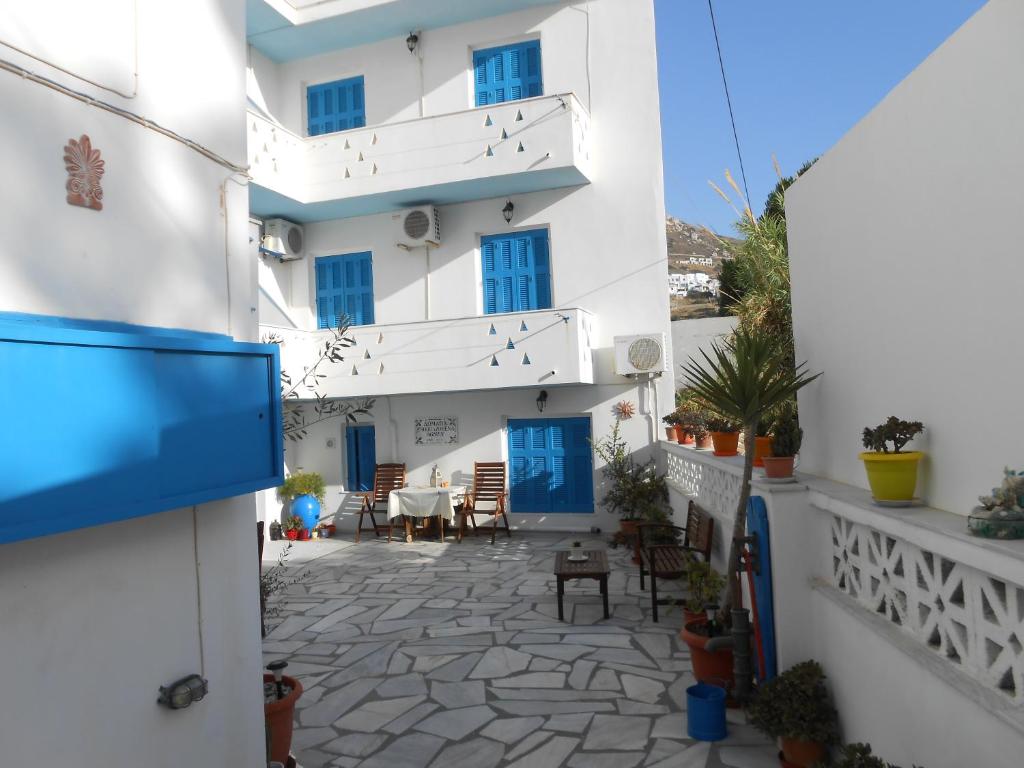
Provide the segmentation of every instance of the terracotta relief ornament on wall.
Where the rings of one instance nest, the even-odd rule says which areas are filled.
[[[64,150],[64,160],[69,177],[66,183],[67,203],[102,211],[102,189],[100,181],[104,171],[104,161],[99,150],[93,150],[89,136],[83,134],[78,140],[70,139]]]

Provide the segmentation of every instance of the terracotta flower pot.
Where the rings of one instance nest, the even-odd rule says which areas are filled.
[[[307,528],[302,528],[298,533],[298,541],[307,541],[311,539],[310,530]]]
[[[755,436],[754,458],[753,467],[764,467],[763,458],[772,456],[772,436]]]
[[[279,762],[283,764],[287,762],[291,747],[295,706],[303,691],[301,683],[295,678],[286,675],[282,678],[284,684],[292,688],[291,692],[281,699],[265,703],[264,708],[266,725],[270,733],[270,760]],[[263,674],[264,683],[273,682],[275,677],[271,674]]]
[[[333,524],[329,524],[322,527],[324,537],[330,538],[334,536],[336,532],[336,526]]]
[[[763,461],[764,471],[765,477],[769,478],[780,479],[792,477],[794,468],[794,461],[795,457],[778,457],[764,456]]]
[[[674,434],[676,442],[680,444],[684,444],[686,437],[686,432],[685,428],[680,425],[674,425]]]
[[[682,444],[685,445],[693,445],[695,441],[693,435],[687,431]]]
[[[703,611],[694,612],[684,608],[684,627],[686,624],[703,623],[707,623],[707,614]]]
[[[713,447],[713,443],[712,438],[710,434],[706,434],[706,435],[700,438],[695,440],[695,448],[698,450],[705,450]]]
[[[686,622],[680,632],[680,638],[690,649],[694,676],[698,682],[724,687],[730,693],[734,687],[733,662],[733,653],[731,649],[722,649],[715,651],[708,651],[704,648],[710,638],[696,631],[706,620],[706,616],[703,621]]]
[[[299,535],[299,531],[294,529],[289,530],[285,531],[285,538],[290,541],[294,541],[298,539]]]
[[[738,455],[738,450],[739,432],[712,432],[711,435],[714,448],[714,455],[725,457]]]
[[[799,740],[795,739],[781,738],[780,743],[782,750],[782,757],[783,765],[791,765],[797,768],[811,768],[819,764],[824,760],[826,752],[825,747],[822,743]]]
[[[670,441],[675,440],[675,429],[674,425],[668,425],[665,427],[666,435],[666,439]]]

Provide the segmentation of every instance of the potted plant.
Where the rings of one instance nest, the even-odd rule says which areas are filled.
[[[336,530],[336,525],[332,523],[321,523],[320,527],[321,537],[326,538],[331,538],[335,536]]]
[[[1015,539],[1024,538],[1024,473],[1005,468],[1001,487],[993,488],[991,495],[979,497],[980,506],[974,509],[968,519],[968,529],[970,533],[979,537],[1001,539]]]
[[[272,521],[269,526],[269,537],[271,541],[279,541],[282,537],[282,527],[280,522],[276,521]]]
[[[684,606],[684,622],[679,634],[681,640],[689,647],[694,676],[698,682],[722,687],[729,691],[734,686],[733,665],[733,652],[730,647],[714,648],[708,646],[710,639],[722,635],[724,627],[708,619],[708,612],[716,609],[726,584],[726,578],[707,563],[693,559],[687,571],[687,597]]]
[[[772,455],[772,435],[770,432],[770,426],[765,418],[757,426],[755,433],[753,466],[764,468],[763,458]]]
[[[303,522],[301,518],[295,515],[291,515],[287,517],[282,525],[286,539],[290,541],[294,541],[298,539],[303,526]]]
[[[714,449],[714,455],[725,457],[738,455],[739,431],[738,424],[733,420],[719,414],[713,414],[707,421],[707,428],[710,433]],[[752,439],[748,445],[753,443]]]
[[[792,407],[786,407],[775,420],[771,445],[770,454],[762,458],[766,478],[781,479],[792,477],[794,468],[795,455],[799,452],[802,441],[802,431],[797,422],[795,411]]]
[[[832,768],[899,768],[899,766],[887,762],[876,756],[872,755],[872,749],[870,745],[865,743],[856,743],[843,746],[836,760],[831,763]]]
[[[676,429],[680,422],[680,418],[678,413],[675,411],[663,417],[663,422],[665,423],[666,439],[670,441],[676,440]]]
[[[918,464],[925,454],[917,451],[902,451],[907,443],[925,429],[920,421],[908,422],[891,415],[884,423],[873,428],[864,427],[862,445],[868,450],[859,454],[859,458],[864,462],[872,494],[876,502],[905,506],[914,501],[917,478]]]
[[[303,692],[303,686],[296,678],[283,674],[283,669],[287,666],[287,662],[277,661],[268,665],[267,669],[272,671],[263,675],[265,726],[267,737],[267,754],[268,762],[275,761],[283,765],[288,762],[291,748],[296,703]]]
[[[838,734],[837,715],[825,684],[825,675],[820,665],[811,659],[797,664],[761,686],[748,709],[749,722],[767,735],[779,739],[782,752],[782,765],[800,768],[810,768],[824,761],[827,746],[835,742]]]
[[[321,506],[324,502],[325,494],[325,484],[321,474],[313,472],[298,472],[287,477],[283,485],[277,489],[277,495],[279,500],[286,503],[290,502],[290,514],[301,517],[306,529],[311,529],[315,528],[320,517]]]

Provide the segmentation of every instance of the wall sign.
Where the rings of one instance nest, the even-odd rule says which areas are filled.
[[[420,418],[415,420],[415,445],[443,444],[451,445],[458,443],[458,430],[457,417],[446,417]]]
[[[102,189],[100,181],[103,174],[105,162],[101,159],[99,150],[93,149],[89,136],[83,134],[78,140],[70,139],[64,149],[64,160],[68,176],[66,187],[68,204],[90,208],[96,210],[102,210]]]

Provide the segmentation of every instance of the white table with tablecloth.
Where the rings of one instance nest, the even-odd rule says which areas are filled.
[[[403,517],[405,522],[407,543],[412,541],[412,520],[439,517],[443,539],[443,526],[445,522],[450,523],[454,520],[456,505],[461,503],[466,491],[465,486],[452,486],[448,487],[403,488],[390,491],[388,499],[388,521]]]

